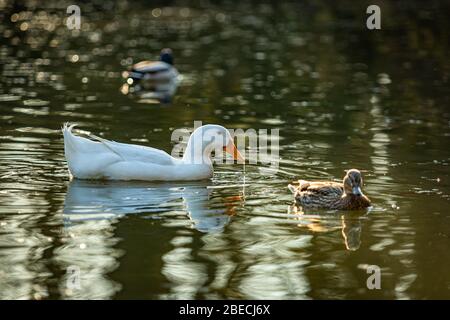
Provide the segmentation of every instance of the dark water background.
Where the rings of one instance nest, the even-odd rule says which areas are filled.
[[[0,299],[131,298],[158,299],[176,298],[367,299],[450,298],[450,205],[449,13],[448,1],[377,1],[382,11],[382,30],[370,31],[365,28],[367,1],[302,1],[298,3],[222,1],[188,3],[180,0],[164,4],[150,1],[109,1],[79,2],[82,14],[81,31],[69,31],[64,24],[65,10],[72,1],[0,1],[0,281]],[[174,147],[170,140],[173,129],[193,126],[193,120],[224,125],[229,128],[280,129],[280,167],[275,176],[262,175],[257,165],[246,166],[244,196],[242,166],[218,166],[212,181],[186,183],[138,183],[69,181],[60,127],[66,121],[79,123],[79,127],[112,140],[149,145],[169,151]],[[292,198],[286,186],[291,179],[341,179],[346,168],[361,168],[365,178],[365,191],[375,204],[369,213],[309,212],[302,215],[291,213]],[[162,105],[124,95],[118,90],[123,82],[121,73],[131,64],[144,59],[156,59],[162,47],[172,47],[182,80],[172,103]],[[369,290],[366,286],[368,264],[381,267],[381,290]],[[67,270],[75,266],[80,272],[81,290],[67,288]]]

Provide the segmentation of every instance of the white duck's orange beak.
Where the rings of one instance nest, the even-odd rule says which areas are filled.
[[[245,160],[244,158],[236,147],[233,141],[231,139],[227,145],[228,146],[224,146],[223,149],[224,151],[232,156],[234,160],[236,160],[244,162]]]

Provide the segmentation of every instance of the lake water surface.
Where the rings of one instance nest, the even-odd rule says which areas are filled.
[[[450,298],[450,112],[449,108],[448,9],[436,1],[423,6],[405,1],[401,7],[384,1],[383,30],[370,31],[365,28],[365,4],[323,6],[312,1],[301,4],[203,4],[189,8],[182,2],[166,7],[131,1],[83,3],[81,31],[69,31],[64,24],[65,10],[69,4],[35,3],[22,6],[6,0],[1,7],[0,73],[0,299],[224,299],[412,299]],[[172,183],[70,181],[64,154],[60,128],[65,121],[77,123],[79,128],[111,140],[152,146],[170,152],[174,145],[170,137],[175,128],[193,128],[194,120],[222,125],[231,129],[279,129],[279,170],[270,176],[260,170],[264,165],[247,164],[244,177],[243,165],[218,165],[211,181]],[[296,214],[287,185],[292,179],[342,179],[345,169],[360,168],[365,178],[364,192],[374,201],[372,210],[356,213],[313,211]],[[171,103],[157,104],[154,100],[121,94],[122,71],[137,61],[156,58],[162,47],[172,47],[182,80]],[[381,268],[381,290],[369,290],[366,285],[369,264]],[[70,285],[73,272],[79,275],[80,287]]]

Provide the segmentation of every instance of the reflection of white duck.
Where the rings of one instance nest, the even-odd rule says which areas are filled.
[[[179,185],[175,188],[168,184],[150,184],[146,182],[108,182],[77,180],[72,180],[69,184],[65,199],[63,212],[65,220],[69,223],[79,221],[106,219],[118,217],[128,214],[153,214],[162,217],[165,212],[180,210],[175,204],[182,205],[188,216],[193,222],[193,227],[202,232],[208,232],[221,231],[230,220],[229,209],[225,208],[214,209],[210,207],[209,198],[212,191],[205,182],[199,182]]]
[[[115,142],[94,136],[91,136],[95,141],[82,137],[76,136],[71,132],[74,125],[69,126],[65,124],[63,128],[65,154],[70,172],[75,178],[86,179],[129,180],[165,181],[200,180],[212,177],[213,171],[211,156],[213,151],[222,149],[233,156],[233,158],[242,161],[243,159],[236,147],[228,130],[218,125],[207,125],[197,128],[190,136],[183,158],[179,159],[173,157],[164,151],[149,147]]]

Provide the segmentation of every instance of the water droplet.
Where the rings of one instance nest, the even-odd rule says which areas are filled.
[[[72,55],[70,59],[70,61],[74,63],[78,62],[79,58],[79,56],[75,54],[76,55]]]
[[[162,12],[163,11],[159,8],[156,8],[152,10],[152,16],[155,17],[155,18],[160,16]]]
[[[11,22],[17,22],[19,18],[19,14],[15,13],[12,15],[11,14],[11,19],[10,17]]]
[[[27,22],[23,22],[20,26],[20,30],[22,31],[26,31],[29,27],[29,26]]]

